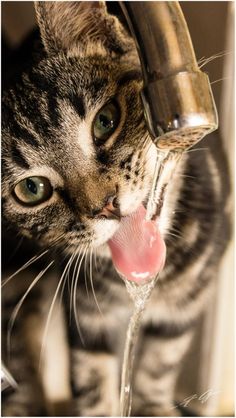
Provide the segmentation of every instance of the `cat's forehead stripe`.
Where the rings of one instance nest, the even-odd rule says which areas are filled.
[[[19,121],[16,120],[16,115],[15,115],[13,110],[5,103],[2,110],[3,110],[3,114],[6,126],[8,126],[8,129],[12,132],[13,136],[18,138],[18,140],[22,140],[23,141],[29,145],[34,147],[38,147],[39,145],[36,136],[30,131],[24,127],[22,125]]]
[[[11,125],[12,131],[17,137],[18,142],[19,140],[24,142],[32,147],[38,148],[39,146],[38,140],[37,139],[35,135],[27,129],[19,124],[16,120],[13,120]]]
[[[77,114],[79,115],[81,119],[84,119],[86,115],[86,111],[83,97],[76,94],[72,92],[68,95],[68,97],[69,101],[72,105]]]
[[[20,167],[24,169],[29,169],[30,167],[24,156],[20,150],[16,143],[13,142],[12,144],[11,153],[13,161]]]

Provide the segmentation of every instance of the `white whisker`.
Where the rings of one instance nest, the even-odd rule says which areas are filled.
[[[227,55],[231,54],[231,52],[230,51],[226,52],[228,51],[224,51],[217,53],[213,55],[208,58],[202,57],[198,62],[199,67],[200,69],[204,66],[213,61],[216,59],[221,58]]]
[[[70,300],[70,324],[71,322],[72,316],[72,312],[73,296],[73,292],[74,286],[76,275],[77,267],[80,260],[81,252],[82,254],[82,248],[79,248],[77,252],[76,253],[77,259],[74,266],[72,278],[71,283]]]
[[[70,269],[75,258],[77,253],[76,252],[72,254],[69,259],[69,265],[67,269],[67,273],[66,271],[64,282],[62,287],[61,294],[59,302],[59,306],[60,305],[62,304],[62,300],[63,296],[66,283],[69,283],[70,279],[69,281],[70,276],[69,275]],[[69,290],[70,292],[70,287]]]
[[[47,249],[37,256],[37,255],[32,257],[29,261],[28,261],[20,268],[10,276],[6,279],[3,281],[2,286],[3,287],[12,279],[18,274],[32,264],[38,260],[46,254],[49,250]]]
[[[77,272],[75,281],[73,291],[73,307],[75,319],[77,329],[81,339],[83,346],[84,344],[85,346],[84,341],[79,324],[78,319],[77,313],[76,298],[76,292],[79,275],[80,270],[82,263],[83,260],[86,253],[88,247],[87,246],[84,250],[82,257],[81,257]]]
[[[178,234],[176,234],[172,232],[169,231],[165,234],[170,236],[176,238],[179,238],[177,239],[182,238],[182,236]]]
[[[94,263],[96,271],[98,271],[97,258],[97,248],[94,248]]]
[[[223,77],[223,78],[218,79],[210,83],[212,85],[222,81],[228,80],[231,78],[227,77]]]
[[[7,334],[7,351],[10,352],[10,343],[12,330],[17,316],[19,311],[25,300],[27,296],[30,292],[32,289],[42,277],[51,266],[54,262],[55,261],[51,261],[47,267],[39,273],[30,285],[27,290],[24,294],[23,296],[17,304],[15,308],[14,309],[9,322]]]
[[[49,250],[61,240],[63,236],[63,234],[60,235],[60,236],[56,238],[46,250],[44,250],[39,254],[37,254],[34,256],[29,260],[21,267],[15,272],[10,276],[2,282],[1,287],[3,287],[9,283],[15,276],[37,261],[42,257],[49,252]]]
[[[193,176],[184,174],[178,174],[179,179],[181,176],[181,178],[185,178],[189,179],[198,180],[197,176]]]
[[[86,292],[89,300],[89,295],[88,284],[87,280],[88,270],[88,252],[86,252],[84,263],[84,276],[85,284]],[[88,247],[87,248],[88,250]]]
[[[65,267],[58,284],[52,301],[50,307],[46,323],[43,336],[41,350],[40,349],[39,365],[39,369],[41,368],[42,360],[45,348],[46,339],[48,332],[50,322],[54,306],[62,283],[64,279],[66,273],[71,261],[71,258],[70,258]]]
[[[98,310],[102,317],[103,315],[99,305],[95,292],[94,285],[93,286],[92,270],[92,249],[90,249],[90,267],[89,265],[90,269],[90,281],[91,287],[95,302],[97,306]]]
[[[183,151],[183,154],[188,154],[194,152],[203,151],[207,151],[210,149],[207,147],[202,148],[204,147],[200,148],[198,148],[188,149]]]

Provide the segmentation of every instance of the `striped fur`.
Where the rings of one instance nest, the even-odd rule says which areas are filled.
[[[39,62],[23,73],[3,95],[2,130],[2,170],[3,226],[5,231],[6,265],[4,272],[6,276],[13,274],[32,257],[39,256],[13,277],[3,289],[3,303],[4,307],[3,332],[7,334],[14,310],[20,300],[24,301],[17,315],[11,334],[10,357],[5,344],[3,357],[16,380],[20,382],[18,391],[5,397],[3,405],[4,416],[25,416],[54,415],[57,402],[65,403],[69,416],[114,416],[120,413],[118,400],[120,368],[125,333],[132,306],[125,289],[112,264],[106,243],[118,227],[118,220],[100,220],[94,215],[102,206],[107,195],[115,193],[123,215],[130,214],[148,199],[157,151],[148,134],[145,124],[139,93],[142,86],[141,74],[133,42],[115,17],[108,14],[103,4],[90,2],[36,2],[37,16],[46,53]],[[191,342],[195,326],[211,296],[216,281],[218,264],[229,235],[226,208],[228,191],[227,168],[219,137],[204,140],[209,146],[208,150],[190,152],[185,154],[170,184],[160,218],[160,228],[165,238],[167,247],[167,261],[145,314],[135,370],[133,413],[137,416],[173,416],[174,391],[182,360]],[[55,367],[55,380],[65,380],[64,397],[59,398],[49,390],[45,392],[46,383],[42,373],[50,361],[42,360],[44,352],[51,351],[43,346],[41,371],[37,372],[41,344],[51,338],[43,332],[48,330],[53,309],[51,302],[62,298],[67,347],[64,351],[70,367],[65,376],[61,376],[60,365]],[[114,96],[118,102],[121,110],[121,122],[116,132],[100,148],[92,141],[91,128],[96,112]],[[30,176],[42,176],[50,179],[54,192],[48,201],[33,207],[22,206],[14,197],[13,190],[18,181]],[[23,237],[19,248],[15,248],[19,237]],[[214,154],[214,140],[220,154]],[[41,280],[39,273],[48,268]],[[27,293],[35,279],[35,286]]]

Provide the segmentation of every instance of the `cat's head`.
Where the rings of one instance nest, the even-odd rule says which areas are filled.
[[[106,242],[118,228],[120,217],[136,211],[141,204],[146,202],[150,190],[156,156],[156,150],[147,132],[139,93],[142,86],[142,79],[134,43],[117,18],[108,13],[104,4],[100,2],[36,2],[36,12],[41,34],[47,57],[31,70],[4,96],[3,115],[3,179],[4,219],[24,235],[35,238],[46,246],[57,240],[67,246],[69,252],[81,245],[96,247]]]

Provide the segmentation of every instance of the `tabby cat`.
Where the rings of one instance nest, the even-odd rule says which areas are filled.
[[[134,43],[121,19],[110,13],[103,2],[47,2],[36,2],[36,14],[43,46],[36,51],[31,67],[16,76],[3,95],[2,120],[2,176],[4,275],[8,279],[3,288],[3,360],[18,384],[17,389],[3,395],[3,416],[33,416],[65,414],[65,410],[54,408],[65,400],[69,416],[116,416],[119,412],[120,371],[126,329],[132,310],[132,304],[125,287],[114,267],[107,243],[117,230],[123,218],[137,212],[141,206],[145,207],[149,196],[157,153],[146,128],[140,96],[142,81],[139,61]],[[159,228],[167,247],[166,262],[145,314],[137,352],[133,390],[132,416],[169,416],[181,413],[175,408],[175,388],[182,360],[190,345],[197,322],[211,296],[217,274],[218,263],[227,242],[228,224],[225,212],[225,202],[227,195],[227,174],[223,180],[219,172],[227,173],[223,152],[218,138],[212,137],[212,142],[217,141],[217,147],[211,147],[211,138],[207,139],[208,150],[185,153],[168,188],[159,219]]]

